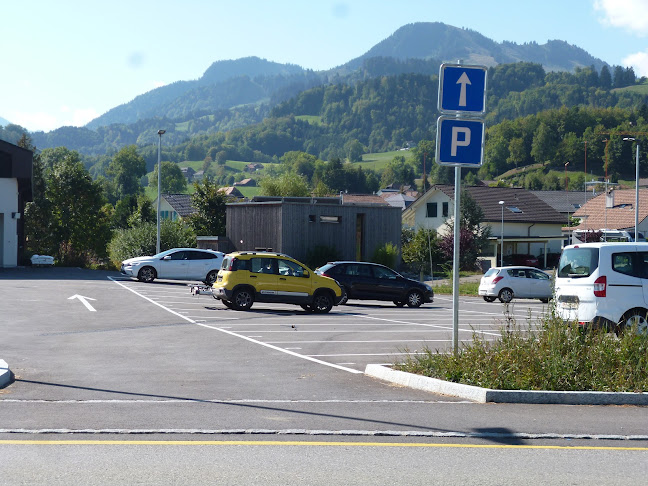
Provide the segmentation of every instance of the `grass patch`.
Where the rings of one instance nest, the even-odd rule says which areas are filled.
[[[461,283],[460,281],[459,288],[459,294],[465,296],[477,296],[478,292],[479,282],[471,282]],[[432,286],[435,294],[452,294],[453,287],[452,282],[435,285]]]
[[[295,117],[296,120],[300,120],[307,121],[309,124],[318,126],[322,124],[321,116],[313,115],[300,115]]]
[[[371,169],[379,171],[385,169],[388,163],[397,155],[404,156],[407,161],[413,156],[410,150],[399,151],[395,151],[379,153],[372,153],[364,154],[362,158],[362,162],[353,162],[353,166],[358,165],[365,169]]]
[[[423,352],[394,367],[399,370],[453,382],[500,390],[599,391],[606,392],[637,392],[648,391],[648,336],[640,335],[630,331],[623,333],[620,338],[602,330],[584,330],[575,325],[567,325],[554,315],[548,313],[538,323],[531,323],[531,330],[522,330],[510,316],[504,316],[508,324],[502,326],[500,337],[495,341],[486,341],[483,336],[475,332],[472,341],[462,346],[457,355],[441,353],[427,348]]]

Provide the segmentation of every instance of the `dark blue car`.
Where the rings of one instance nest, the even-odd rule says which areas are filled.
[[[342,290],[342,299],[339,304],[344,304],[349,299],[391,301],[400,308],[406,304],[411,307],[418,307],[425,303],[433,303],[433,291],[431,287],[424,283],[404,277],[387,267],[379,264],[353,261],[330,262],[316,270],[316,273],[325,276],[335,279],[339,284]]]

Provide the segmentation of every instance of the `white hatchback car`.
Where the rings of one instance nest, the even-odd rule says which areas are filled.
[[[497,298],[504,303],[508,303],[514,298],[518,298],[539,299],[546,304],[552,296],[552,283],[550,275],[542,271],[532,267],[520,266],[512,266],[510,267],[494,267],[489,269],[481,279],[478,291],[478,294],[483,297],[485,301],[492,302]]]
[[[143,282],[151,282],[155,279],[188,280],[194,280],[201,281],[208,285],[212,285],[216,280],[218,272],[222,264],[224,253],[205,249],[181,248],[174,248],[154,255],[131,258],[123,261],[121,265],[121,273],[130,277],[134,277]]]

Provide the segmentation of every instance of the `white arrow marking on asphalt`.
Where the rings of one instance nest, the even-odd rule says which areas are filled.
[[[92,312],[96,312],[96,310],[92,306],[87,300],[93,300],[91,301],[97,300],[92,298],[82,296],[77,294],[74,295],[68,298],[68,300],[75,299],[77,299],[82,302],[87,309]]]
[[[456,84],[461,84],[460,96],[459,101],[459,106],[466,106],[466,85],[471,83],[466,72],[463,72]]]

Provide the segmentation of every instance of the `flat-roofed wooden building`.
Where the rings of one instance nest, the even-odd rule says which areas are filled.
[[[303,262],[311,250],[319,245],[334,248],[338,251],[341,259],[365,261],[371,258],[375,250],[390,242],[400,249],[401,227],[401,208],[389,206],[380,196],[344,194],[338,197],[255,197],[252,201],[227,204],[226,233],[236,251],[267,249],[287,254]]]

